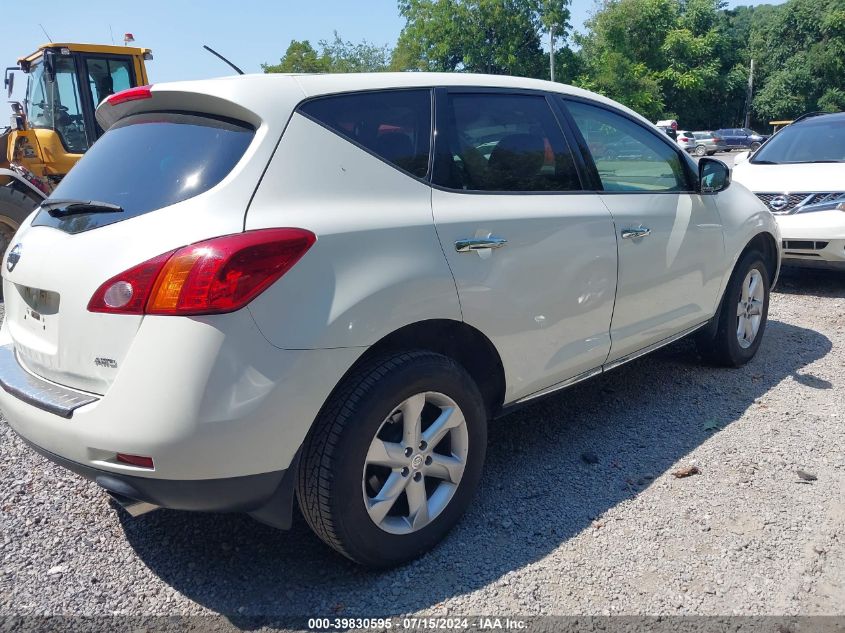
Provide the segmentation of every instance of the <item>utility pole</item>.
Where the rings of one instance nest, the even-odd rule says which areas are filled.
[[[555,80],[555,63],[554,56],[555,52],[554,47],[555,42],[554,39],[554,25],[551,25],[549,29],[550,57],[550,79],[553,83]]]
[[[750,128],[750,113],[753,94],[754,59],[752,58],[750,62],[750,68],[747,92],[744,126],[746,128]]]

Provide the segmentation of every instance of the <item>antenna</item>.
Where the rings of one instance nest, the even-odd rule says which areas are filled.
[[[39,26],[51,44],[53,41],[50,37],[43,25],[39,23]]]
[[[230,61],[217,52],[207,45],[203,45],[203,49],[204,48],[223,61],[236,71],[238,74],[243,75],[244,73],[243,71]]]
[[[112,45],[116,45],[115,44],[112,27],[110,23],[109,25],[110,36],[112,44]]]

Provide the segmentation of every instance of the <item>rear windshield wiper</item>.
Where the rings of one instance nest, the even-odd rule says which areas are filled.
[[[41,208],[46,210],[51,216],[58,217],[76,214],[95,213],[104,213],[121,212],[124,210],[121,206],[111,203],[91,200],[59,199],[57,200],[47,200],[41,203]]]

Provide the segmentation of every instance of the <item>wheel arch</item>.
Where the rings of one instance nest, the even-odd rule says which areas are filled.
[[[374,356],[396,350],[423,349],[442,354],[458,362],[471,376],[480,390],[490,417],[495,416],[502,407],[505,394],[505,375],[502,360],[495,346],[482,332],[463,322],[449,319],[431,319],[413,323],[400,328],[385,336],[369,348],[347,372],[351,372]]]
[[[769,275],[770,285],[774,287],[779,272],[780,264],[780,254],[777,241],[771,233],[767,232],[762,232],[757,234],[750,240],[737,258],[737,263],[749,251],[755,250],[761,253]]]

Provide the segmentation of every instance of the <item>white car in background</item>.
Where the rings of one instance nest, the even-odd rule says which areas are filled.
[[[815,114],[799,119],[776,134],[751,156],[747,153],[737,155],[733,172],[733,179],[754,192],[776,217],[782,233],[784,263],[802,266],[840,269],[845,271],[845,113]]]
[[[676,142],[680,148],[687,152],[692,152],[696,145],[696,141],[692,132],[684,130],[678,130],[677,133]]]
[[[779,274],[780,238],[775,220],[746,188],[730,185],[730,172],[722,162],[704,157],[698,164],[644,118],[605,97],[561,84],[513,77],[460,74],[381,73],[345,75],[258,75],[140,87],[109,96],[96,110],[105,133],[17,232],[1,268],[7,313],[0,334],[0,407],[13,430],[48,458],[97,482],[134,514],[158,507],[211,512],[245,512],[275,527],[289,527],[295,496],[308,524],[329,546],[363,565],[390,566],[412,559],[434,546],[464,514],[482,474],[489,418],[627,362],[687,335],[695,335],[702,356],[718,364],[737,367],[753,359],[765,330],[770,289]],[[668,397],[666,386],[656,385],[651,398]]]

